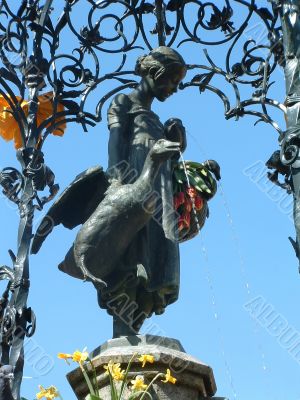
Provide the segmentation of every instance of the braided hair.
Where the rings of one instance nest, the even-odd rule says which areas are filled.
[[[136,63],[135,71],[136,75],[143,77],[147,76],[151,68],[155,68],[158,74],[160,75],[170,68],[178,66],[186,68],[186,64],[184,60],[180,54],[176,51],[169,47],[161,46],[152,50],[148,55],[144,55],[139,57]]]

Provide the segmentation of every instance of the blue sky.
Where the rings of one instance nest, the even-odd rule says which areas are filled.
[[[153,109],[163,121],[171,117],[181,118],[187,129],[188,147],[184,156],[186,160],[203,161],[209,158],[216,159],[222,167],[222,179],[217,195],[210,203],[210,216],[200,235],[181,246],[181,291],[179,301],[168,308],[164,316],[151,318],[151,322],[159,327],[160,334],[180,340],[186,351],[213,368],[218,388],[217,395],[240,400],[300,400],[299,372],[300,366],[297,344],[300,340],[300,320],[298,308],[300,301],[298,264],[287,236],[294,236],[292,217],[292,199],[267,181],[264,163],[278,147],[277,134],[273,128],[262,123],[254,127],[255,118],[247,116],[237,121],[224,119],[223,106],[217,96],[208,92],[200,94],[196,87],[179,92],[166,102],[153,104]],[[26,345],[26,367],[22,395],[29,399],[34,398],[38,384],[56,385],[67,400],[75,398],[65,378],[71,368],[56,358],[57,352],[70,352],[87,347],[90,351],[111,337],[112,321],[97,305],[95,291],[91,285],[71,278],[58,271],[57,267],[74,239],[75,232],[58,227],[47,240],[38,255],[31,257],[31,285],[29,303],[37,315],[37,333]],[[104,114],[103,122],[85,134],[79,126],[69,125],[63,138],[49,137],[44,148],[46,162],[53,170],[62,190],[80,172],[93,165],[107,166],[107,148],[108,132]],[[2,196],[0,200],[1,236],[0,263],[9,265],[8,248],[15,250],[18,221],[17,210]],[[0,167],[18,166],[12,144],[0,140]],[[187,45],[181,47],[181,53],[189,63],[203,63],[203,46]],[[271,97],[284,102],[284,75],[279,69],[275,74]],[[218,65],[224,65],[224,51],[218,48],[208,47],[210,54]],[[146,52],[136,49],[129,58],[128,65],[133,67],[136,56]],[[219,80],[218,84],[225,92],[232,93],[228,82]],[[77,11],[75,18],[79,26],[84,24],[82,15]],[[104,70],[112,67],[107,56],[102,65]],[[91,99],[90,106],[94,105],[101,94],[97,92]],[[68,34],[62,46],[68,48],[72,36]],[[282,115],[275,113],[276,118],[284,127]],[[295,338],[294,342],[288,342],[288,335]],[[257,31],[254,20],[252,34]],[[240,62],[241,57],[238,51],[236,60]],[[242,14],[237,12],[237,24]]]

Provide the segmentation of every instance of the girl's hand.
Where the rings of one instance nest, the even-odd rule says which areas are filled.
[[[181,150],[182,154],[185,150],[187,146],[186,133],[185,127],[183,125],[181,120],[176,118],[169,118],[164,125],[164,131],[166,138],[167,139],[171,141],[178,142],[180,143]]]

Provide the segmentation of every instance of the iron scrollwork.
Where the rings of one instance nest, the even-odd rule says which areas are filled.
[[[273,0],[263,8],[253,0],[224,0],[218,3],[195,0],[66,0],[58,2],[47,0],[42,6],[40,0],[24,0],[17,2],[3,0],[0,4],[0,55],[2,63],[0,70],[0,95],[16,122],[20,134],[18,156],[22,169],[6,168],[0,172],[0,184],[7,198],[18,205],[20,213],[19,240],[16,256],[12,255],[12,267],[0,267],[0,279],[7,278],[9,283],[0,301],[1,309],[1,365],[10,366],[9,375],[13,373],[10,395],[12,399],[19,400],[23,366],[23,341],[25,337],[34,333],[35,321],[34,313],[27,306],[29,286],[29,251],[32,235],[32,223],[36,209],[41,210],[46,202],[51,200],[58,191],[53,172],[45,163],[42,151],[46,138],[56,131],[63,130],[64,124],[77,123],[85,130],[101,121],[103,105],[115,94],[127,88],[135,87],[137,82],[130,54],[151,50],[159,45],[178,47],[182,53],[188,45],[197,46],[197,60],[202,57],[204,63],[198,63],[193,60],[189,63],[187,79],[181,86],[182,90],[195,87],[202,93],[209,90],[214,93],[223,101],[225,118],[238,118],[249,115],[269,124],[275,129],[283,143],[284,154],[294,133],[285,137],[285,130],[272,118],[271,111],[273,107],[285,113],[288,105],[271,98],[272,75],[278,65],[284,66],[283,41],[280,17],[282,1]],[[40,122],[37,117],[41,100],[38,95],[47,91],[51,93],[51,113]],[[250,37],[252,21],[258,21],[266,33],[259,43]],[[226,50],[225,64],[220,66],[212,60],[213,48],[223,46]],[[74,16],[79,9],[82,16],[83,26],[78,26]],[[106,71],[102,60],[109,56],[111,70]],[[68,34],[68,41],[72,43],[71,50],[65,47],[62,38]],[[92,107],[89,101],[92,95],[98,98],[96,106]],[[47,187],[51,193],[42,197],[38,194]],[[224,79],[224,90],[218,87],[218,78]],[[234,99],[224,91],[230,87]],[[7,394],[7,376],[3,385]],[[57,12],[62,13],[57,20]],[[23,107],[24,100],[28,106]]]

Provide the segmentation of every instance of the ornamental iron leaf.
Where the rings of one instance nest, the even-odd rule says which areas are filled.
[[[208,26],[212,29],[222,28],[220,29],[225,33],[230,33],[234,30],[233,25],[234,25],[232,21],[230,21],[232,16],[233,16],[233,10],[230,8],[226,7],[225,6],[221,12],[215,5],[213,8],[214,9],[214,13],[212,14],[209,22],[207,22]]]

